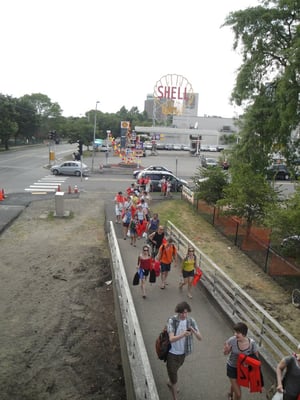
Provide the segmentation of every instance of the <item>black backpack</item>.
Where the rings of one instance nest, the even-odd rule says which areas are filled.
[[[155,345],[157,355],[159,359],[165,362],[167,361],[167,356],[169,351],[171,347],[171,344],[169,339],[169,335],[167,331],[167,327],[165,326],[163,330],[160,333],[156,340]],[[178,323],[177,319],[174,317],[172,317],[173,323],[175,326],[174,333],[176,334]]]

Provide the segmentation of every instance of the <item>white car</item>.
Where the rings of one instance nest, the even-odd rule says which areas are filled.
[[[136,179],[139,173],[143,171],[165,171],[171,173],[172,173],[172,171],[162,166],[156,166],[152,165],[150,166],[145,168],[141,170],[141,169],[133,171],[133,175],[134,179]]]
[[[85,164],[80,162],[81,161],[66,161],[59,165],[55,165],[50,168],[50,170],[53,174],[54,175],[70,175],[81,176],[81,171],[83,175],[87,175],[91,172],[90,171],[89,167]]]

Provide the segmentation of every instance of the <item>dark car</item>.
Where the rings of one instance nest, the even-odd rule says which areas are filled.
[[[274,164],[267,168],[267,179],[284,180],[289,180],[291,175],[286,165],[284,164]]]
[[[151,191],[160,191],[161,189],[160,182],[164,176],[167,180],[171,181],[171,191],[175,192],[179,192],[182,191],[182,187],[184,186],[188,186],[188,182],[184,180],[177,177],[171,173],[164,171],[141,171],[139,175],[138,173],[137,179],[138,182],[141,178],[148,177],[151,179],[151,185],[150,183]]]

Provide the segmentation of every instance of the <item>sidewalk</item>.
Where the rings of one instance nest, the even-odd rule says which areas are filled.
[[[228,320],[214,304],[200,283],[194,290],[192,299],[188,299],[186,289],[181,293],[178,288],[180,267],[172,268],[168,278],[169,284],[165,290],[160,290],[160,278],[152,285],[147,282],[147,298],[143,300],[140,286],[133,286],[132,281],[136,268],[137,258],[145,241],[141,239],[137,241],[137,248],[132,247],[129,240],[124,241],[122,233],[122,225],[114,224],[119,245],[140,324],[160,399],[172,398],[166,384],[168,378],[165,363],[157,358],[154,345],[156,337],[166,323],[169,316],[173,315],[176,304],[182,301],[186,301],[191,305],[192,311],[190,315],[195,318],[203,337],[203,341],[194,340],[194,353],[187,357],[183,366],[179,371],[179,384],[180,392],[178,396],[179,400],[183,399],[216,400],[227,399],[227,394],[229,387],[229,382],[226,376],[226,358],[223,354],[223,341],[232,335],[232,326]],[[265,393],[249,393],[248,389],[243,388],[243,400],[255,400],[265,398]],[[272,378],[267,369],[263,368],[266,388],[270,386]]]

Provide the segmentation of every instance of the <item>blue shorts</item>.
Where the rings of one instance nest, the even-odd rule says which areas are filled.
[[[169,272],[171,268],[171,264],[160,263],[161,267],[161,272]]]
[[[227,364],[227,377],[233,379],[237,379],[237,368],[235,367],[233,367]]]

